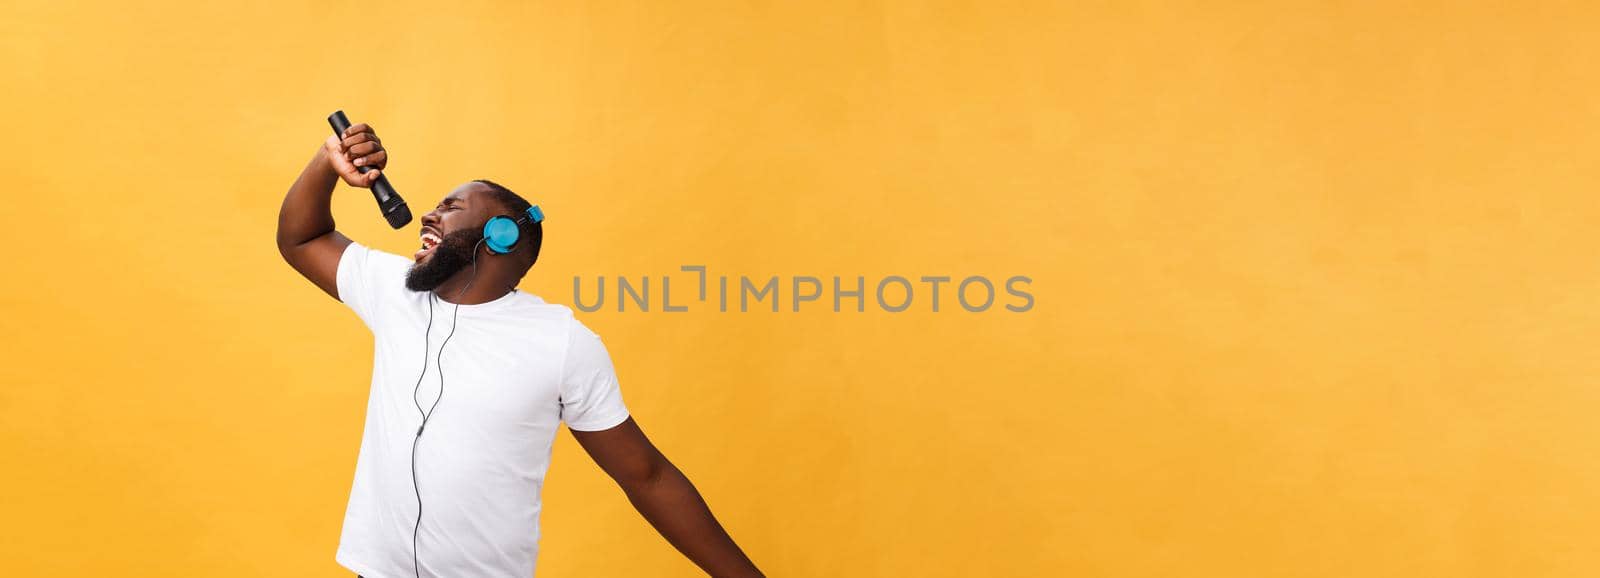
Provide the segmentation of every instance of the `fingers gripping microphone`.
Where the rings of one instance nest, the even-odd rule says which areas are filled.
[[[412,216],[407,206],[403,200],[394,190],[384,175],[380,175],[372,185],[370,189],[379,206],[381,212],[392,228],[397,229],[404,227],[412,220]],[[333,113],[327,118],[337,137],[343,138],[344,132],[352,125],[341,110]],[[375,169],[370,166],[361,166],[357,169],[363,174]]]

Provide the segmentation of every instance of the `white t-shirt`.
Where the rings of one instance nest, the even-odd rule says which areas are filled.
[[[422,512],[416,552],[421,576],[527,578],[533,575],[538,550],[540,495],[559,421],[574,430],[591,431],[613,428],[628,417],[607,351],[596,334],[577,321],[570,309],[515,290],[489,303],[457,306],[403,286],[411,260],[351,242],[336,268],[338,297],[373,331],[375,356],[365,427],[336,561],[366,578],[413,577],[413,530],[419,510],[412,475],[413,441]],[[420,438],[416,435],[423,420],[417,404],[424,410],[434,407]],[[446,346],[454,312],[456,327]]]

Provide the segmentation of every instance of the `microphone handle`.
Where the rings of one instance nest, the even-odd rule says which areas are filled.
[[[403,200],[394,190],[392,186],[387,180],[386,175],[380,175],[376,181],[371,185],[370,190],[379,206],[380,211],[392,228],[398,229],[408,224],[413,219],[409,209]],[[350,126],[350,122],[342,110],[337,110],[329,116],[328,120],[336,135],[343,139],[343,134]],[[363,174],[375,169],[370,166],[361,166],[357,169]]]

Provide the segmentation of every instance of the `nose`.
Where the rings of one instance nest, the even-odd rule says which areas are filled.
[[[438,210],[436,209],[423,215],[421,219],[421,226],[432,226],[436,229],[439,222]]]

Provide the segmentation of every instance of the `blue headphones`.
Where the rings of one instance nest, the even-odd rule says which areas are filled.
[[[508,216],[496,216],[489,219],[485,224],[483,230],[483,236],[486,246],[491,254],[506,254],[513,250],[520,239],[520,225],[527,223],[541,223],[544,219],[544,215],[538,205],[532,205],[523,214],[514,219]]]

